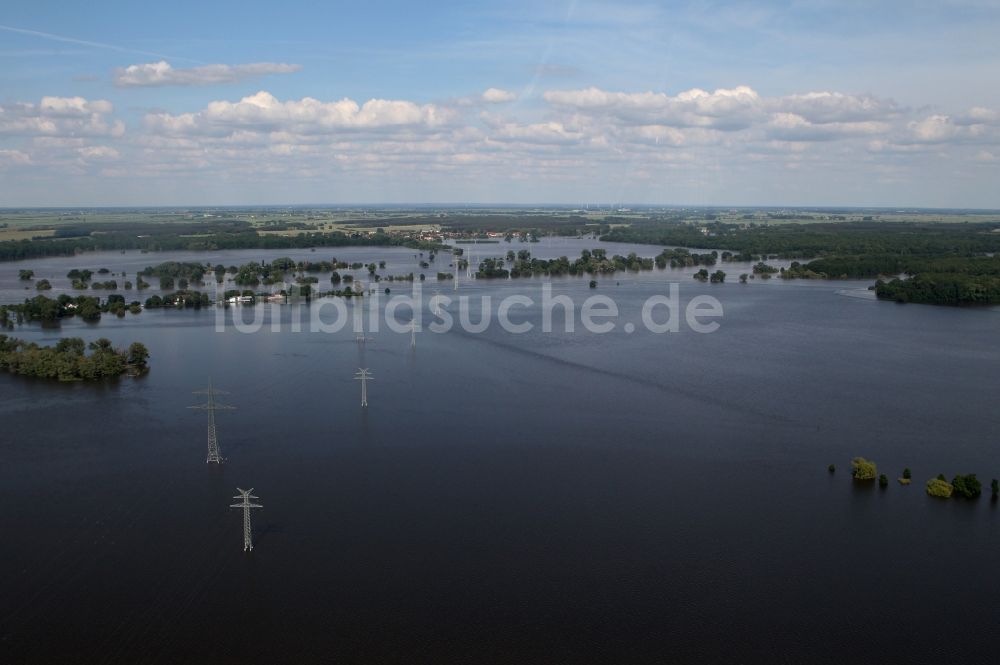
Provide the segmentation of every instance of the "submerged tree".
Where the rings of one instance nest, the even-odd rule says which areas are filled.
[[[856,480],[874,480],[877,476],[877,466],[875,462],[866,459],[862,457],[856,457],[851,460],[852,470],[852,477]]]
[[[969,499],[980,497],[982,491],[981,482],[977,479],[976,474],[968,474],[964,475],[956,475],[953,479],[951,484],[955,493]]]
[[[150,354],[146,346],[139,342],[133,342],[128,348],[126,355],[126,360],[128,364],[138,368],[145,368]]]
[[[926,486],[927,494],[934,497],[943,498],[950,498],[953,492],[953,486],[945,480],[939,477],[927,481]]]

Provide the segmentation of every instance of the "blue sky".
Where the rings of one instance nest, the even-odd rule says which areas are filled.
[[[1000,5],[987,2],[591,2],[515,3],[278,3],[25,3],[0,10],[0,205],[163,205],[382,202],[601,202],[787,205],[903,205],[1000,208],[1000,39]]]

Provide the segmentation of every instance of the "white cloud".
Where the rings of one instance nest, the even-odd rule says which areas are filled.
[[[930,116],[921,120],[908,123],[908,127],[912,141],[927,143],[935,143],[947,141],[956,138],[960,129],[954,124],[949,116],[939,114]]]
[[[26,165],[31,163],[31,158],[29,154],[19,150],[12,150],[0,149],[0,167],[15,165]]]
[[[113,112],[113,104],[104,100],[89,101],[81,97],[55,97],[45,96],[38,104],[28,103],[18,103],[6,106],[0,106],[0,135],[41,136],[63,137],[100,136],[121,137],[124,133],[124,124],[120,121],[106,117]]]
[[[245,127],[259,131],[286,131],[296,134],[326,134],[347,131],[408,127],[436,128],[447,123],[454,117],[451,109],[431,104],[420,105],[409,101],[372,99],[361,105],[347,98],[334,102],[324,102],[308,97],[298,100],[280,101],[268,92],[262,91],[236,102],[215,101],[199,112],[175,115],[163,112],[147,114],[145,123],[152,131],[168,134],[204,134],[223,135]]]
[[[570,144],[579,142],[584,138],[584,134],[578,131],[568,130],[562,123],[556,122],[529,124],[507,123],[498,126],[494,131],[489,134],[489,139],[503,141],[516,141],[537,144]]]
[[[982,124],[983,125],[995,125],[1000,124],[1000,111],[981,107],[974,107],[965,113],[960,115],[953,120],[956,124],[965,126]]]
[[[120,154],[118,150],[112,147],[99,145],[87,146],[78,149],[78,152],[81,157],[88,160],[106,160],[119,158]]]
[[[407,187],[417,181],[443,191],[481,191],[488,183],[501,197],[514,182],[542,195],[549,191],[612,191],[618,199],[632,187],[672,187],[682,199],[687,187],[712,188],[714,183],[743,182],[793,191],[798,178],[853,180],[858,188],[889,182],[904,183],[918,173],[941,173],[948,162],[955,174],[963,164],[983,175],[996,168],[1000,142],[1000,118],[994,109],[980,107],[961,112],[921,115],[875,96],[820,91],[768,98],[745,86],[711,92],[695,89],[673,95],[655,92],[610,92],[595,88],[551,91],[543,95],[545,102],[493,107],[486,99],[513,99],[507,91],[492,89],[442,103],[378,99],[324,101],[309,97],[282,100],[265,91],[234,100],[215,100],[187,112],[154,111],[126,135],[109,102],[78,97],[45,97],[34,103],[15,103],[0,107],[0,158],[6,182],[22,172],[49,173],[67,183],[74,177],[141,178],[193,187],[204,181],[258,187],[267,192],[280,191],[280,183],[319,188],[329,185],[368,192],[375,182]]]
[[[576,112],[612,118],[621,124],[681,128],[700,128],[736,132],[756,126],[766,127],[772,135],[788,134],[789,140],[827,140],[843,136],[874,133],[886,127],[875,123],[892,118],[900,112],[892,100],[882,100],[870,95],[851,95],[835,92],[812,92],[783,97],[765,98],[746,85],[730,89],[720,89],[710,92],[697,88],[679,93],[675,96],[651,91],[635,93],[609,92],[594,87],[578,90],[545,92],[544,99],[558,109],[571,109]]]
[[[633,127],[623,128],[618,134],[620,138],[629,143],[636,143],[657,146],[679,146],[688,144],[697,139],[692,132],[664,125],[643,125]],[[698,137],[704,140],[706,135],[702,134]]]
[[[818,123],[809,121],[804,117],[795,113],[781,112],[772,114],[766,125],[766,133],[771,138],[787,141],[827,141],[851,137],[880,134],[888,130],[889,124],[874,121],[854,122],[832,122]]]
[[[844,123],[869,121],[890,118],[900,111],[893,100],[882,100],[870,95],[850,95],[837,92],[810,92],[804,94],[787,96],[770,102],[776,112],[784,112],[797,114],[812,123]]]
[[[493,104],[510,102],[516,99],[516,94],[506,90],[491,87],[484,91],[481,97],[484,102]]]
[[[682,92],[675,96],[650,91],[637,93],[609,92],[594,87],[578,90],[544,92],[543,98],[557,108],[570,109],[589,114],[601,114],[634,124],[658,124],[677,127],[712,127],[724,130],[736,130],[746,128],[762,110],[761,97],[746,85],[731,89],[719,89],[711,93],[698,89]]]
[[[66,98],[46,96],[42,98],[38,108],[39,114],[47,116],[70,117],[78,117],[96,114],[109,114],[113,112],[113,105],[105,100],[99,100],[89,101],[81,97]]]
[[[154,63],[136,64],[114,70],[114,84],[121,87],[166,86],[170,85],[193,86],[234,83],[267,75],[293,73],[301,70],[302,66],[297,64],[274,63],[266,62],[233,65],[221,64],[213,64],[189,68],[174,68],[166,61],[162,60]]]
[[[966,113],[956,117],[944,114],[937,114],[909,122],[906,127],[906,132],[899,142],[906,143],[941,144],[951,143],[992,144],[1000,142],[1000,114],[992,110],[981,108],[975,108]]]

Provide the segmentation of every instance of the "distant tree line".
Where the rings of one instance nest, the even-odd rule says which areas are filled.
[[[933,256],[968,256],[1000,251],[1000,222],[952,224],[878,221],[868,222],[785,224],[766,226],[748,226],[715,222],[702,226],[685,223],[648,223],[616,228],[601,236],[601,240],[608,241],[691,247],[713,247],[756,257],[799,258],[817,258],[823,256],[900,255]],[[707,228],[708,235],[700,230]]]
[[[510,241],[516,235],[522,238],[537,238],[543,235],[574,236],[592,233],[605,233],[611,230],[610,223],[627,221],[627,217],[618,219],[605,217],[600,223],[579,214],[512,212],[500,214],[490,213],[479,214],[455,213],[398,217],[360,218],[347,220],[347,224],[359,228],[373,228],[389,226],[420,226],[439,225],[451,231],[463,233],[484,233],[488,231],[505,233],[505,240]]]
[[[58,228],[54,237],[0,242],[0,262],[54,256],[71,256],[85,252],[137,249],[149,251],[186,251],[240,249],[282,249],[350,246],[402,246],[426,250],[443,248],[441,244],[424,241],[398,234],[343,232],[314,232],[288,236],[269,234],[260,234],[245,222],[234,222],[205,224],[153,223],[143,225],[101,224]]]
[[[1000,298],[1000,223],[936,224],[897,222],[859,222],[838,224],[793,224],[748,227],[734,224],[711,223],[706,228],[684,223],[649,223],[611,230],[601,240],[694,246],[709,244],[724,249],[722,260],[759,260],[752,271],[763,278],[777,273],[785,279],[818,279],[879,278],[873,288],[878,298],[907,302],[935,304],[972,305],[999,304]],[[771,256],[783,258],[815,258],[807,263],[792,262],[790,268],[778,270],[762,261]]]

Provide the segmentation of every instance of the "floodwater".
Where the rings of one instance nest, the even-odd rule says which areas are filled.
[[[900,305],[872,300],[864,282],[736,282],[747,265],[719,265],[729,274],[726,284],[699,284],[687,269],[607,276],[591,291],[585,278],[482,281],[425,285],[425,294],[491,296],[494,315],[502,297],[519,293],[536,303],[512,309],[511,319],[536,324],[529,333],[513,334],[494,323],[485,331],[409,334],[380,329],[359,346],[356,331],[309,332],[312,311],[336,312],[320,303],[226,310],[157,310],[92,324],[70,319],[54,330],[28,324],[9,334],[48,343],[66,335],[143,342],[152,351],[148,376],[99,384],[59,384],[0,374],[0,661],[7,663],[346,662],[869,662],[984,661],[995,654],[1000,616],[1000,513],[989,497],[989,478],[1000,477],[1000,341],[1000,310]],[[421,273],[412,249],[327,248],[310,251],[98,255],[0,264],[0,295],[6,303],[27,295],[15,276],[28,267],[62,290],[72,267],[129,272],[169,259],[234,264],[286,255],[304,259],[388,260],[383,274]],[[725,310],[718,331],[654,334],[641,326],[641,303],[679,283],[681,307],[702,293],[719,299]],[[578,305],[595,292],[612,298],[621,312],[613,331],[596,335],[555,315],[556,332],[541,332],[541,288],[546,283]],[[206,465],[206,414],[191,409],[210,378],[234,410],[217,415],[223,466]],[[978,473],[986,491],[979,501],[931,499],[922,484],[937,474]],[[477,257],[525,248],[540,256],[576,255],[596,241],[556,239],[533,245],[463,246]],[[239,485],[259,496],[252,553],[242,552],[241,515],[229,507]],[[857,454],[873,459],[892,481],[887,489],[851,482],[849,459]],[[264,316],[260,331],[216,330],[219,315]],[[368,409],[360,408],[359,366],[372,370]],[[654,256],[658,248],[607,245],[610,252]],[[895,482],[904,467],[914,470],[912,487]],[[396,296],[410,285],[388,284]]]

